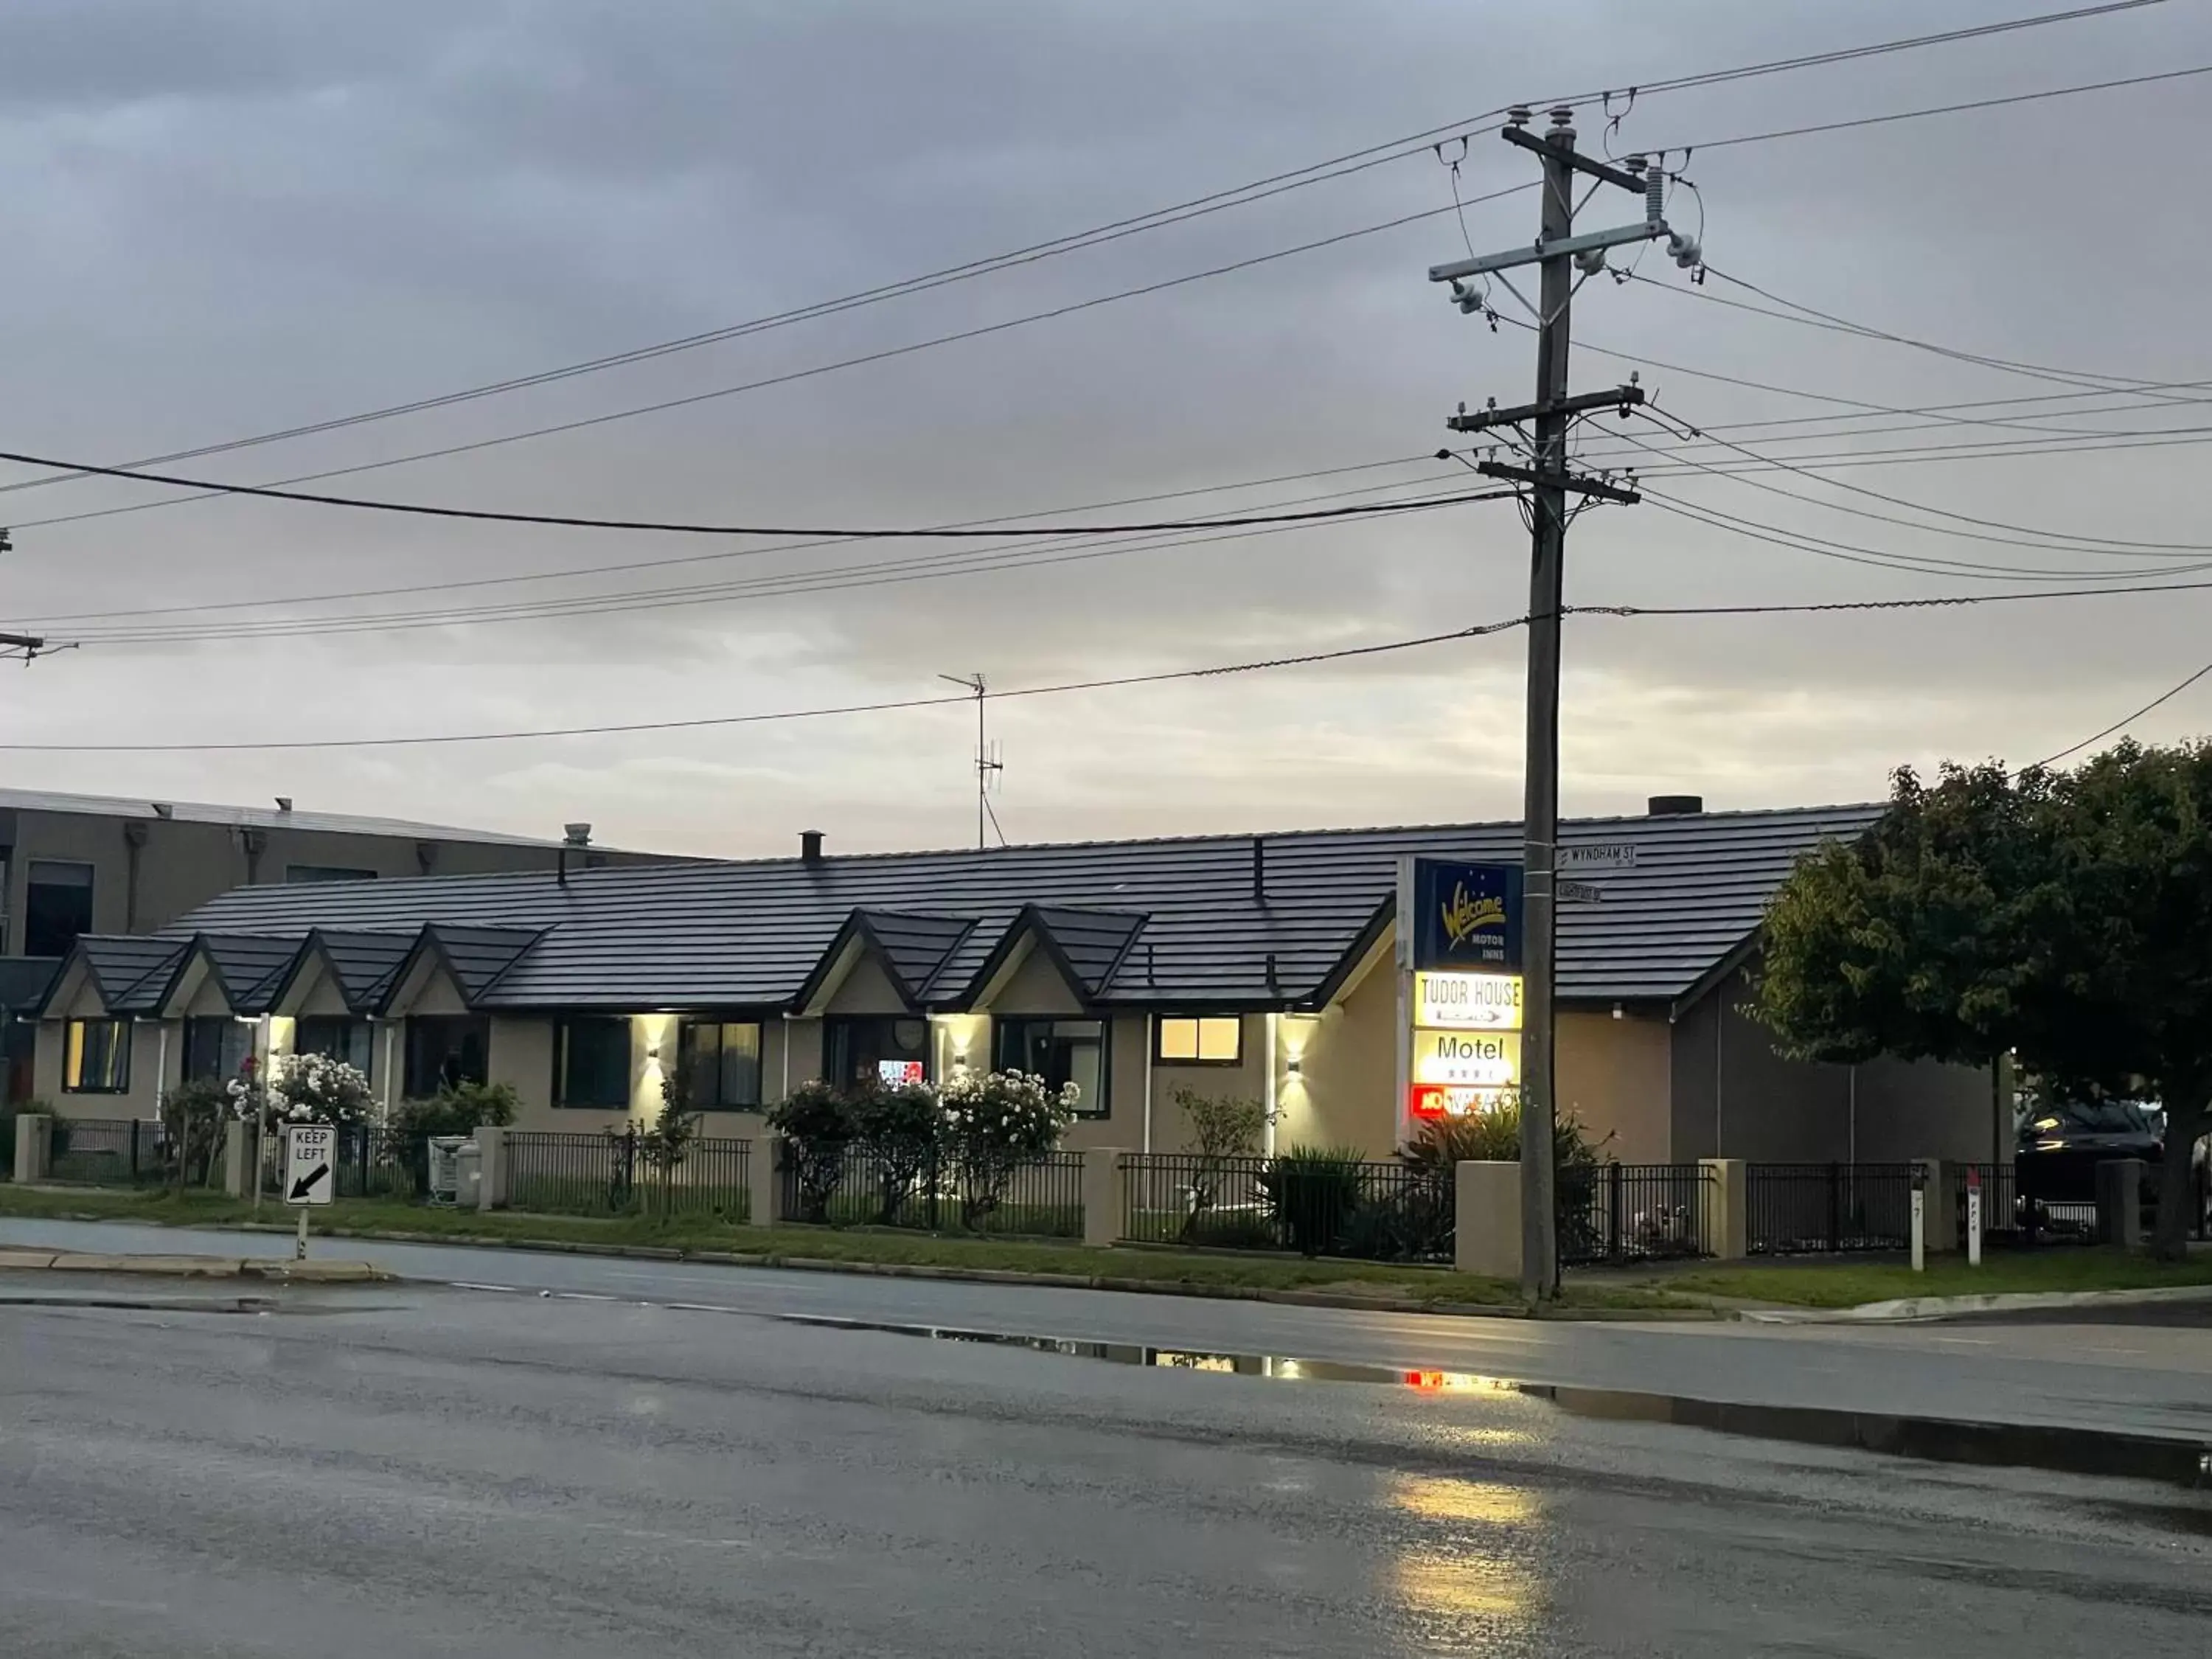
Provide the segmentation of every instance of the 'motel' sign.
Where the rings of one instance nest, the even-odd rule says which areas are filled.
[[[1522,872],[1517,866],[1463,863],[1416,858],[1413,869],[1414,967],[1419,969],[1519,969],[1522,965]]]

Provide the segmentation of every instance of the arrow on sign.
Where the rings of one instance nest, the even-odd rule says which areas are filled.
[[[288,1201],[301,1202],[331,1173],[331,1167],[326,1162],[298,1177],[293,1183]]]

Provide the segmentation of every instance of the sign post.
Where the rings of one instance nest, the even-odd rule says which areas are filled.
[[[335,1178],[336,1130],[327,1124],[295,1124],[288,1126],[283,1185],[287,1203],[295,1208],[299,1218],[295,1259],[305,1260],[307,1253],[308,1207],[330,1205],[334,1198]]]
[[[1917,1273],[1925,1271],[1925,1195],[1923,1188],[1924,1172],[1921,1166],[1916,1165],[1913,1171],[1910,1205],[1910,1253],[1911,1271]]]

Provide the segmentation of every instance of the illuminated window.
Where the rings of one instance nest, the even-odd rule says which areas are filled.
[[[929,1064],[929,1030],[926,1018],[903,1016],[832,1016],[824,1022],[825,1079],[842,1088],[871,1083],[885,1085],[927,1080]]]
[[[66,1024],[64,1089],[67,1092],[121,1094],[129,1090],[130,1023],[118,1018],[72,1019]]]
[[[1162,1016],[1156,1022],[1156,1058],[1164,1064],[1236,1065],[1241,1063],[1243,1023],[1239,1016],[1200,1017]]]

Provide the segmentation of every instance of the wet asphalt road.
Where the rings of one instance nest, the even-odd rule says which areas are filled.
[[[1479,1373],[1517,1380],[1772,1406],[1879,1411],[1956,1420],[2100,1426],[2212,1443],[2212,1325],[2181,1323],[2151,1331],[2091,1322],[1914,1326],[1879,1329],[1710,1324],[1623,1326],[1431,1316],[1082,1291],[716,1267],[704,1264],[343,1240],[314,1240],[313,1255],[375,1261],[407,1275],[869,1322],[934,1324],[992,1332]],[[84,1249],[289,1255],[291,1241],[268,1234],[0,1219],[0,1240]]]
[[[2036,1654],[2203,1655],[2212,1621],[2212,1495],[2168,1486],[1936,1465],[1570,1416],[1522,1395],[1224,1376],[702,1311],[414,1287],[319,1293],[274,1316],[0,1307],[0,1653],[14,1656],[495,1656],[1098,1655],[1838,1655],[1982,1659]]]

